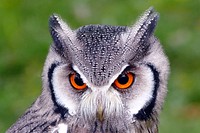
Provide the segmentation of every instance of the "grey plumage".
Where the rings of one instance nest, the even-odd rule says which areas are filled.
[[[169,70],[169,64],[167,59],[159,42],[153,34],[158,18],[158,13],[151,8],[149,8],[132,27],[120,26],[98,25],[89,25],[81,27],[74,31],[69,28],[67,24],[60,19],[57,15],[53,15],[50,19],[49,23],[50,27],[50,32],[54,42],[51,46],[44,66],[42,78],[43,82],[43,92],[33,104],[17,122],[8,129],[7,133],[16,132],[64,132],[75,133],[79,132],[86,133],[120,133],[124,132],[131,133],[154,133],[158,132],[158,119],[167,90],[167,81]],[[134,74],[134,82],[125,89],[119,89],[113,84],[120,76],[128,73]],[[82,81],[88,86],[83,90],[75,90],[69,76],[75,73],[80,76],[78,81]]]

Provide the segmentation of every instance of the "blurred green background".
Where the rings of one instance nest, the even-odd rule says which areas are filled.
[[[169,57],[171,65],[171,73],[169,81],[169,89],[168,94],[160,120],[160,133],[199,133],[200,131],[200,0],[125,0],[101,0],[97,1],[91,0],[42,0],[38,1],[28,0],[0,0],[0,132],[5,132],[10,125],[16,121],[38,96],[41,91],[41,78],[42,68],[50,45],[52,40],[49,34],[48,25],[48,19],[51,14],[56,13],[62,16],[63,19],[67,21],[70,26],[75,29],[83,25],[90,24],[130,25],[133,24],[138,16],[152,5],[160,14],[160,19],[155,33],[162,43],[166,53]]]

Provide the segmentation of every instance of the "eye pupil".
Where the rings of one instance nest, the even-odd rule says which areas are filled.
[[[81,86],[84,85],[83,80],[81,79],[79,74],[76,74],[75,79],[74,79],[77,85]]]
[[[118,82],[121,84],[126,84],[127,83],[129,79],[127,75],[123,74],[124,75],[120,75],[118,78]]]

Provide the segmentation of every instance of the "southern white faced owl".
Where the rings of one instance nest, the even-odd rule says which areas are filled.
[[[82,133],[158,133],[158,119],[167,91],[167,82],[169,70],[169,63],[160,43],[154,35],[154,31],[159,17],[158,13],[151,7],[142,15],[134,25],[129,27],[125,26],[95,25],[89,25],[83,26],[73,31],[61,18],[56,15],[51,16],[49,22],[50,33],[52,37],[53,41],[48,54],[44,67],[42,77],[43,85],[43,89],[41,94],[28,110],[19,119],[19,120],[8,129],[7,133],[20,132],[20,133],[39,132],[43,132]]]

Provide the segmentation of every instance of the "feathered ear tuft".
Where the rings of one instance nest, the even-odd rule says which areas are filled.
[[[144,56],[148,50],[150,45],[149,40],[150,37],[152,36],[157,23],[158,17],[159,19],[159,15],[158,13],[154,11],[153,7],[151,7],[145,12],[133,26],[129,28],[127,32],[124,34],[122,36],[123,43],[125,43],[125,48],[123,49],[127,52],[123,52],[126,53],[128,57],[129,55],[129,60],[134,61],[138,60]],[[131,53],[133,55],[133,56],[130,57]],[[134,55],[132,53],[136,53]]]
[[[49,20],[49,27],[50,33],[52,37],[54,44],[52,46],[55,50],[55,51],[64,56],[66,56],[71,55],[68,53],[72,52],[73,48],[73,46],[72,46],[74,42],[73,40],[75,39],[75,35],[73,31],[70,28],[62,19],[57,16],[59,15],[55,15],[55,14],[51,16]]]

